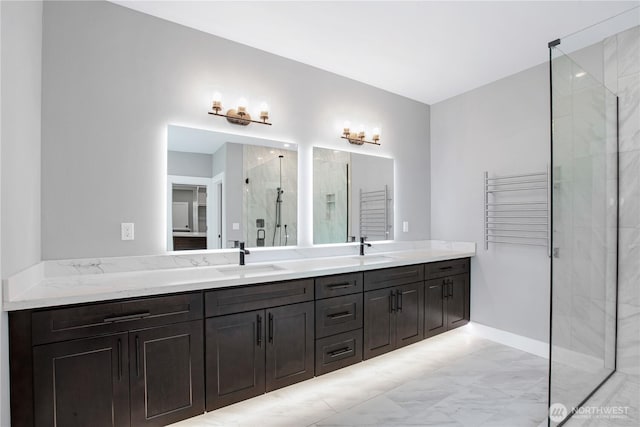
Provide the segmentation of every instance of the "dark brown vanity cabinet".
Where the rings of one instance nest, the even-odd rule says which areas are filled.
[[[316,342],[315,365],[316,375],[321,375],[353,364],[362,361],[363,307],[363,273],[352,273],[316,278],[315,285],[316,303],[315,301]]]
[[[424,318],[424,265],[414,265],[367,272],[364,273],[364,359],[371,358],[409,344],[419,341],[423,338]]]
[[[425,338],[430,337],[454,328],[468,324],[470,317],[470,295],[469,258],[460,260],[444,261],[427,265],[427,281],[425,287]]]
[[[205,297],[206,314],[215,316],[206,319],[205,333],[206,339],[206,378],[207,390],[206,409],[212,410],[313,377],[314,373],[314,321],[313,280],[299,280],[286,282],[208,292]],[[253,310],[230,314],[226,313],[247,308]]]
[[[35,426],[89,425],[96,426],[161,426],[204,413],[204,375],[202,317],[202,293],[163,297],[54,309],[21,314],[22,319],[30,317],[32,337],[32,365],[31,376],[27,365],[21,369],[33,380],[33,422]]]

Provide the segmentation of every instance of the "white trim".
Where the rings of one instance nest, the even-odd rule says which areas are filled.
[[[466,332],[472,335],[487,339],[511,347],[548,359],[549,355],[549,344],[544,342],[505,331],[487,326],[477,323],[471,322],[461,328]]]

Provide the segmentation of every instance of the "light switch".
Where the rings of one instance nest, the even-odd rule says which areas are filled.
[[[409,231],[409,225],[408,221],[403,221],[403,232],[405,232],[405,233]]]
[[[232,229],[235,230],[239,230],[240,228],[240,224],[238,223],[232,223]]]
[[[134,240],[134,223],[121,223],[121,240]]]

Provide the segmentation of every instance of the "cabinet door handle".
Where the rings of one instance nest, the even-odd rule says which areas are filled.
[[[349,317],[353,314],[349,311],[345,311],[343,312],[336,313],[328,315],[327,316],[328,318],[333,319],[337,319],[347,317]]]
[[[449,286],[449,292],[448,297],[453,297],[453,281],[451,280],[450,279],[448,284]]]
[[[403,291],[400,290],[396,291],[397,306],[397,310],[398,312],[402,312],[402,299],[403,297],[402,292]]]
[[[330,357],[335,357],[352,352],[352,350],[351,348],[347,346],[327,353]]]
[[[273,314],[271,313],[269,313],[269,342],[272,343],[273,341]]]
[[[118,355],[118,379],[121,380],[122,378],[122,366],[123,362],[122,357],[122,346],[121,339],[118,339],[117,345]]]
[[[340,283],[327,285],[327,288],[331,290],[348,288],[354,286],[349,282],[343,282],[345,283]]]
[[[443,280],[442,287],[442,298],[444,299],[448,298],[449,295],[448,280]]]
[[[396,310],[396,301],[395,292],[396,291],[392,290],[389,297],[390,299],[390,305],[391,311],[389,312],[394,313]]]
[[[257,315],[257,346],[261,346],[262,340],[262,317],[261,315]]]
[[[135,340],[135,345],[136,349],[135,353],[136,377],[140,377],[140,349],[139,336],[136,335]]]

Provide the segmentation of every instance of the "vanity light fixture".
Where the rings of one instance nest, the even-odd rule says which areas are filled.
[[[217,92],[213,95],[212,111],[208,112],[208,114],[226,118],[228,122],[238,125],[246,126],[252,123],[257,123],[267,125],[271,125],[273,124],[268,122],[269,116],[268,105],[263,102],[260,106],[260,120],[252,120],[251,116],[247,113],[247,100],[243,98],[238,99],[237,109],[230,109],[224,114],[222,114],[221,94]]]
[[[364,126],[361,125],[357,133],[350,130],[350,122],[345,122],[343,129],[343,133],[341,138],[348,140],[352,144],[358,145],[362,145],[365,143],[377,145],[382,145],[379,143],[380,137],[380,131],[378,128],[374,128],[372,132],[372,141],[365,140],[365,135]]]

